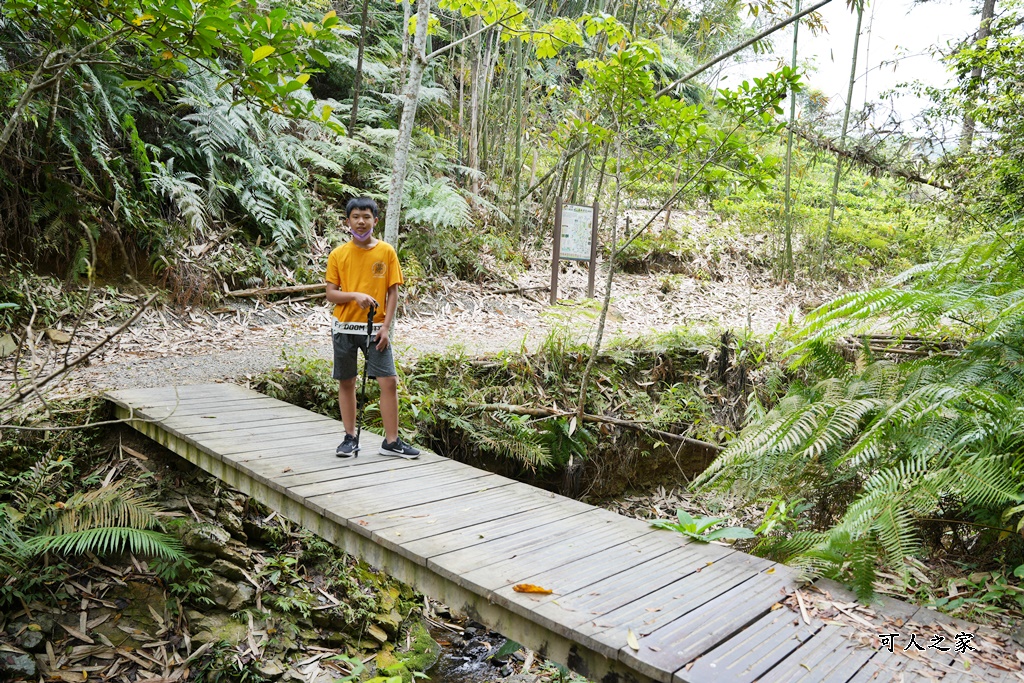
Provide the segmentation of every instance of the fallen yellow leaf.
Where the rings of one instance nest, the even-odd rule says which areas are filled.
[[[520,593],[549,594],[553,592],[552,590],[531,584],[517,584],[513,586],[513,591]]]
[[[639,651],[639,645],[637,637],[631,629],[627,629],[627,643],[631,649],[635,651]]]

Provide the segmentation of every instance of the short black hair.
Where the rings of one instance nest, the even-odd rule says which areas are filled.
[[[363,196],[361,197],[355,197],[349,200],[346,205],[345,212],[346,219],[350,217],[352,210],[370,210],[375,218],[379,218],[379,208],[375,200],[369,197]]]

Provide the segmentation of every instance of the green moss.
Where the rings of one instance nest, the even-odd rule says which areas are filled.
[[[435,664],[441,652],[441,647],[432,637],[422,621],[416,620],[411,623],[409,627],[411,646],[408,651],[398,653],[398,658],[410,671],[426,671]]]

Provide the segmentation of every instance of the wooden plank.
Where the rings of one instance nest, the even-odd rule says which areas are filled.
[[[435,558],[441,557],[453,552],[477,546],[496,540],[513,538],[521,540],[524,534],[541,533],[536,531],[551,523],[575,517],[590,512],[590,506],[574,501],[570,502],[554,499],[552,504],[526,512],[481,523],[403,543],[403,551],[427,558],[429,566],[433,566]]]
[[[717,561],[695,568],[685,576],[639,598],[621,602],[619,606],[575,627],[576,632],[586,645],[601,652],[610,651],[616,659],[627,641],[628,630],[632,630],[638,638],[650,633],[734,588],[770,567],[770,562],[739,553],[733,553]],[[667,680],[673,672],[665,671],[656,676],[657,680]]]
[[[540,599],[515,592],[510,585],[495,590],[495,599],[513,602],[528,600],[531,608],[537,607],[537,602],[548,602],[562,599],[610,577],[621,575],[629,576],[633,571],[654,559],[670,553],[676,553],[677,561],[693,553],[695,544],[687,543],[680,535],[657,533],[637,537],[623,544],[610,547],[557,567],[523,576],[519,581],[551,588],[554,592],[552,596]]]
[[[124,389],[106,393],[109,398],[124,405],[136,403],[159,401],[172,401],[186,399],[230,397],[241,397],[259,395],[259,393],[233,384],[212,383],[212,384],[185,385],[154,388]]]
[[[281,429],[295,425],[329,425],[333,428],[337,428],[337,421],[293,407],[291,408],[278,408],[245,414],[236,420],[229,416],[222,416],[211,411],[193,416],[173,417],[159,421],[164,425],[194,436],[209,434],[221,434],[228,436],[237,433],[260,435],[271,434]]]
[[[606,528],[608,523],[596,514],[597,510],[584,505],[577,515],[570,505],[571,514],[561,514],[557,510],[553,518],[539,520],[536,525],[514,534],[500,533],[491,538],[484,538],[479,542],[447,553],[430,555],[429,566],[442,575],[457,581],[465,574],[485,566],[520,556],[535,549],[550,546],[579,535],[582,530],[592,529],[598,524]]]
[[[302,410],[296,406],[263,396],[228,399],[220,399],[208,401],[186,401],[174,404],[164,404],[152,406],[141,404],[132,404],[137,415],[143,415],[150,419],[163,420],[171,418],[199,415],[210,412],[215,412],[219,418],[228,414],[237,415],[265,408],[271,408],[289,406],[293,409]]]
[[[678,535],[656,532],[604,549],[551,569],[524,577],[515,581],[543,586],[554,591],[549,597],[515,592],[510,584],[491,592],[491,601],[531,619],[556,633],[570,634],[582,623],[593,620],[600,615],[638,598],[650,590],[649,586],[638,594],[629,590],[640,583],[635,577],[648,577],[654,567],[674,577],[676,567],[704,567],[709,557],[720,558],[720,553],[704,554],[708,546],[688,542]],[[607,656],[615,655],[614,649],[602,647]],[[595,599],[611,605],[594,606]]]
[[[279,455],[291,455],[300,450],[316,457],[334,456],[337,445],[341,443],[344,436],[344,428],[339,425],[325,425],[321,428],[311,430],[306,434],[289,431],[290,435],[283,441],[279,439],[269,439],[256,442],[234,441],[228,440],[216,445],[223,458],[238,462],[247,462],[255,458],[265,459],[278,456],[267,454],[271,451],[277,451]],[[204,441],[214,445],[215,438],[204,436]],[[364,429],[364,446],[368,443],[366,434]]]
[[[329,517],[340,523],[344,521],[351,529],[368,536],[369,532],[356,523],[347,523],[353,518],[375,513],[388,512],[444,499],[452,495],[459,495],[509,485],[513,481],[497,475],[482,473],[480,477],[460,481],[447,485],[447,489],[410,485],[406,482],[398,482],[394,484],[371,488],[366,488],[351,492],[343,491],[306,500],[306,506],[315,512]]]
[[[157,417],[168,415],[174,410],[185,411],[207,410],[216,406],[258,406],[263,404],[270,405],[278,404],[283,402],[258,393],[250,395],[232,396],[215,396],[192,398],[186,398],[134,401],[127,403],[137,412],[155,413]]]
[[[293,492],[306,499],[315,500],[321,496],[342,491],[347,495],[360,488],[386,486],[411,480],[414,487],[440,486],[448,482],[483,476],[486,472],[463,466],[456,462],[444,459],[433,462],[421,463],[402,459],[402,463],[394,463],[386,469],[358,468],[347,471],[346,477],[290,487]],[[400,460],[392,456],[379,456],[395,460]]]
[[[343,437],[344,430],[341,426],[327,422],[315,422],[308,425],[293,425],[282,427],[270,434],[262,433],[250,430],[224,435],[218,433],[197,435],[183,435],[208,449],[221,455],[222,459],[237,453],[255,445],[285,444],[303,436],[324,436],[336,434],[338,444]],[[168,431],[179,432],[172,427],[165,426]],[[230,447],[235,453],[225,453]]]
[[[730,548],[714,544],[706,545],[693,543],[681,546],[678,552],[652,557],[636,567],[624,580],[620,575],[613,575],[572,593],[559,598],[556,612],[554,602],[539,605],[535,610],[540,613],[559,617],[560,621],[577,629],[588,621],[596,629],[596,620],[608,613],[623,607],[658,591],[686,576],[705,569],[709,563],[719,562],[735,552]],[[565,609],[576,613],[574,618],[564,614]]]
[[[610,519],[602,519],[600,515],[589,515],[585,527],[576,527],[577,518],[555,522],[550,527],[562,527],[567,534],[554,541],[545,538],[527,548],[522,548],[512,557],[497,559],[492,555],[489,545],[481,548],[486,554],[456,562],[451,553],[445,563],[445,567],[461,566],[458,579],[460,586],[480,591],[493,599],[490,593],[504,586],[525,582],[525,578],[535,573],[549,570],[574,561],[613,546],[624,544],[643,535],[656,533],[648,525],[642,525],[638,528],[631,525],[621,525]]]
[[[297,488],[313,484],[345,479],[354,476],[416,467],[446,460],[425,452],[418,460],[408,460],[393,456],[388,456],[377,453],[363,454],[356,458],[342,459],[330,454],[302,451],[285,457],[242,462],[253,466],[254,471],[273,473],[272,477],[277,483],[290,488]]]
[[[849,627],[832,624],[824,624],[821,629],[769,672],[768,678],[779,683],[794,683],[798,681],[823,681],[841,674],[843,682],[850,678],[875,655],[875,650],[861,646],[851,639],[852,631]],[[839,671],[834,668],[842,664],[846,667]]]
[[[397,550],[406,543],[501,519],[506,520],[515,515],[529,512],[558,503],[553,497],[530,487],[516,483],[503,487],[446,499],[435,503],[407,508],[393,513],[370,515],[358,518],[358,523],[372,533],[371,537],[386,547]]]
[[[783,607],[768,613],[745,629],[696,660],[693,664],[675,673],[673,680],[679,683],[702,683],[728,680],[738,683],[750,683],[757,680],[812,636],[821,625],[818,621],[813,627],[806,625],[798,615]]]
[[[762,617],[783,600],[799,582],[796,573],[779,564],[755,575],[724,593],[667,622],[661,621],[661,611],[649,614],[649,618],[633,622],[632,628],[641,649],[633,651],[626,643],[627,628],[620,626],[597,636],[609,645],[618,643],[620,647],[618,659],[646,675],[668,681],[676,671]]]

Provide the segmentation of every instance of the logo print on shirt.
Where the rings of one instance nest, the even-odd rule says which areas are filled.
[[[372,269],[372,273],[373,277],[377,278],[381,278],[385,277],[386,270],[386,266],[384,261],[378,261],[373,264]]]

